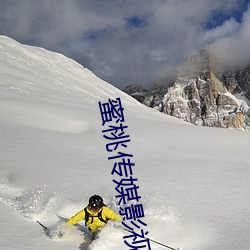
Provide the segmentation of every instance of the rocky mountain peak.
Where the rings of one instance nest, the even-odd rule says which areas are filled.
[[[202,49],[193,55],[189,57],[178,67],[177,72],[177,77],[193,77],[197,75],[201,75],[206,73],[206,72],[210,70],[210,65],[209,54],[207,50],[206,49]]]
[[[212,71],[210,56],[208,50],[203,49],[189,57],[178,67],[176,79],[173,84],[159,87],[155,87],[147,91],[141,87],[139,92],[137,87],[137,91],[128,93],[139,101],[148,106],[156,109],[168,115],[171,115],[197,125],[216,127],[244,129],[250,128],[250,111],[249,107],[245,101],[237,98],[232,94],[237,93],[248,93],[245,88],[249,87],[250,76],[249,71],[243,70],[237,73],[231,72],[216,74]]]

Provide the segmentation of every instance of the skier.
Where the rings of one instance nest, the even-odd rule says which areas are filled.
[[[86,207],[70,218],[67,222],[67,224],[71,225],[75,224],[81,220],[85,220],[85,224],[89,229],[92,233],[93,240],[96,237],[102,227],[110,220],[120,222],[122,221],[121,217],[109,208],[105,206],[105,205],[101,196],[97,195],[94,195],[89,198],[89,203]]]

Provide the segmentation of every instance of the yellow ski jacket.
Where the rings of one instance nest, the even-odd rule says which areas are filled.
[[[89,218],[86,224],[91,232],[94,233],[104,226],[106,223],[102,221],[98,218],[98,214],[102,211],[101,216],[104,221],[109,220],[121,222],[122,221],[121,216],[117,214],[109,208],[105,206],[104,206],[97,212],[95,212],[91,211],[87,206],[87,211],[89,214]],[[73,216],[67,221],[67,224],[69,224],[73,225],[80,221],[81,220],[85,220],[85,213],[84,209],[83,209]]]

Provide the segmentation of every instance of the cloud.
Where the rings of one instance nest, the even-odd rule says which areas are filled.
[[[224,23],[220,26],[216,26],[218,27],[208,30],[204,31],[204,32],[200,39],[200,43],[203,44],[210,44],[214,42],[218,41],[233,34],[237,33],[240,27],[240,25],[233,17],[228,20],[224,21]]]
[[[243,14],[242,22],[237,24],[239,26],[235,29],[232,29],[232,32],[230,32],[226,35],[220,39],[215,40],[214,42],[210,44],[210,50],[213,54],[217,63],[224,65],[226,67],[236,67],[234,66],[242,67],[246,66],[250,64],[250,58],[249,54],[250,48],[250,9]],[[226,24],[219,28],[221,29],[227,29]]]
[[[212,44],[214,51],[220,52],[223,46],[231,48],[239,44],[244,44],[243,48],[248,48],[244,38],[249,40],[248,15],[246,11],[242,22],[232,16],[241,7],[238,0],[200,0],[183,0],[179,1],[171,0],[135,0],[131,1],[117,0],[74,0],[70,1],[64,0],[51,0],[37,1],[29,0],[15,1],[1,0],[0,5],[0,33],[10,36],[19,41],[44,47],[48,49],[60,52],[78,61],[102,78],[121,88],[131,83],[142,83],[147,86],[166,77],[166,73],[187,56],[199,49]],[[211,19],[220,14],[226,19],[221,23]],[[213,29],[208,29],[206,24],[214,22]],[[236,38],[233,34],[237,34]]]

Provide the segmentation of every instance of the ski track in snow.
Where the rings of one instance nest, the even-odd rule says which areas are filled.
[[[83,230],[84,226],[82,225],[79,227],[73,227],[67,230],[62,239],[57,237],[58,231],[62,230],[65,224],[65,220],[60,220],[56,215],[58,211],[61,207],[62,203],[60,194],[56,193],[49,195],[46,194],[46,188],[45,186],[28,191],[25,191],[19,188],[17,188],[8,184],[0,183],[0,202],[11,209],[17,212],[22,216],[27,219],[34,221],[36,224],[36,220],[42,221],[46,221],[48,224],[49,232],[42,232],[46,235],[51,239],[65,245],[69,247],[68,249],[76,249],[76,248],[84,250],[93,248],[90,247],[92,242],[88,235],[87,229]],[[37,230],[41,230],[40,226],[37,223]],[[67,206],[67,212],[69,209]],[[94,247],[94,249],[98,249]]]
[[[0,186],[0,201],[4,204],[12,209],[17,211],[23,216],[34,221],[39,218],[43,219],[47,218],[49,214],[53,212],[53,211],[57,206],[57,204],[60,199],[60,194],[56,193],[47,196],[45,191],[46,187],[42,187],[31,190],[27,190],[25,191],[19,188],[14,187],[8,184],[3,184],[3,182]]]
[[[49,237],[56,241],[60,241],[70,245],[79,245],[79,249],[100,250],[98,249],[107,250],[116,246],[117,242],[121,241],[122,237],[126,235],[125,231],[116,229],[112,226],[108,226],[104,229],[102,231],[98,239],[93,242],[89,239],[88,233],[83,223],[78,224],[80,225],[67,230],[66,233],[62,239],[57,239],[57,231],[64,227],[65,219],[58,220],[57,214],[73,214],[73,211],[76,211],[80,204],[73,203],[64,199],[63,194],[57,193],[50,193],[46,186],[38,187],[26,191],[15,187],[10,184],[2,183],[0,185],[0,201],[9,208],[18,212],[22,216],[35,222],[36,220],[45,221],[46,225],[50,229],[50,233]],[[155,195],[154,197],[148,196],[148,200],[154,200],[154,206],[145,211],[146,215],[146,221],[150,226],[150,232],[154,240],[166,239],[170,245],[177,247],[177,243],[187,247],[183,249],[191,249],[195,246],[198,250],[200,245],[204,245],[204,238],[199,234],[199,230],[204,231],[211,235],[210,229],[200,223],[192,225],[192,222],[188,222],[180,221],[178,215],[176,215],[172,208],[165,207],[162,195]],[[163,248],[156,244],[151,242],[151,248],[155,250]],[[116,206],[113,200],[108,206]],[[165,229],[159,231],[159,226]],[[145,201],[147,206],[149,205],[148,201]],[[112,242],[109,241],[112,237]]]

